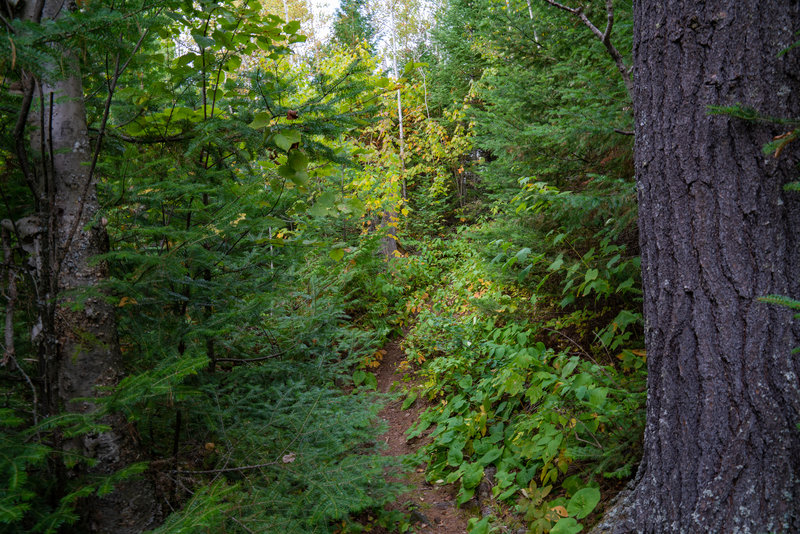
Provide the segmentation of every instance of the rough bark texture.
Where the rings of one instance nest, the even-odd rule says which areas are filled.
[[[800,48],[778,57],[778,53],[796,40],[800,22],[800,4],[793,0],[762,2],[753,0],[692,2],[635,0],[634,89],[637,170],[648,364],[648,399],[644,457],[633,490],[604,528],[616,532],[800,532],[800,381],[800,356],[790,353],[800,342],[789,311],[756,300],[769,293],[800,297],[799,215],[798,193],[784,192],[781,186],[797,177],[797,146],[789,146],[778,159],[761,151],[764,144],[789,128],[708,113],[708,106],[745,105],[771,116],[800,117],[798,85]]]
[[[36,90],[40,104],[34,111],[31,133],[33,151],[43,153],[38,175],[47,177],[47,194],[42,203],[47,205],[48,221],[47,226],[53,251],[47,263],[48,276],[55,281],[56,296],[52,332],[46,332],[44,356],[44,384],[50,414],[62,410],[85,413],[95,410],[94,404],[79,398],[96,396],[98,387],[115,385],[121,376],[122,366],[113,307],[101,298],[89,297],[76,307],[74,300],[81,297],[81,292],[94,287],[107,276],[106,264],[92,260],[97,255],[107,251],[107,239],[104,227],[96,218],[99,211],[95,180],[90,174],[91,156],[79,64],[71,53],[65,51],[62,64],[69,75],[59,80],[61,73],[51,73],[56,81],[40,80]],[[154,526],[158,516],[152,486],[142,480],[131,480],[117,485],[113,492],[105,496],[85,498],[81,511],[81,531],[89,532],[137,533]],[[106,416],[102,422],[110,426],[110,431],[83,435],[62,444],[64,448],[92,458],[96,463],[90,468],[76,467],[71,474],[109,475],[139,460],[133,437],[122,416]],[[42,5],[41,20],[54,19],[64,14],[65,3],[46,0]]]

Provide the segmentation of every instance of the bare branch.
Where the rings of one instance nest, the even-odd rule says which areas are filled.
[[[207,470],[181,470],[177,469],[170,472],[180,474],[213,474],[231,472],[237,472],[258,469],[282,463],[281,461],[273,461],[260,464],[242,466]]]
[[[40,192],[28,164],[28,158],[24,133],[25,127],[28,121],[31,106],[34,92],[34,84],[32,78],[27,73],[23,71],[22,76],[22,84],[24,88],[23,98],[15,126],[14,131],[15,146],[20,168],[25,179],[35,198],[39,199]]]
[[[595,26],[583,11],[582,7],[573,8],[555,1],[556,0],[543,0],[548,4],[577,16],[598,38],[602,42],[610,56],[612,57],[625,85],[629,98],[632,98],[632,83],[629,70],[625,65],[621,54],[611,42],[611,32],[613,28],[614,21],[613,0],[606,0],[607,23],[604,32]]]

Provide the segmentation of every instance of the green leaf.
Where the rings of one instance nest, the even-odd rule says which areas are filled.
[[[559,269],[563,266],[564,262],[563,255],[559,254],[555,260],[548,266],[547,270],[550,271],[555,271]]]
[[[269,112],[258,112],[254,114],[254,119],[248,126],[254,129],[258,129],[262,128],[266,126],[270,123],[272,116]]]
[[[344,250],[340,248],[334,248],[336,249],[331,249],[328,254],[333,260],[338,262],[339,261],[344,257]]]
[[[582,530],[583,526],[578,523],[575,519],[571,517],[561,518],[553,527],[550,531],[550,534],[576,534]]]
[[[212,48],[216,42],[211,38],[198,33],[193,33],[192,36],[196,43],[202,48]]]
[[[301,28],[301,24],[298,20],[293,20],[283,26],[283,32],[288,35],[294,34]]]
[[[377,379],[376,375],[370,372],[367,372],[364,381],[365,386],[371,389],[377,390]]]
[[[474,496],[475,490],[474,488],[468,489],[462,487],[462,488],[458,495],[457,500],[457,506],[460,506],[468,501]]]
[[[589,402],[592,406],[596,408],[600,408],[605,405],[608,392],[608,388],[601,388],[592,389],[589,393]]]
[[[235,71],[241,66],[242,60],[240,56],[232,56],[226,63],[226,68],[230,71]]]
[[[273,140],[276,145],[283,150],[288,152],[295,143],[299,143],[301,139],[301,135],[299,131],[292,129],[287,129],[279,132],[274,135]]]
[[[471,518],[468,523],[468,534],[489,534],[489,517],[485,517],[479,520],[476,518]]]
[[[597,269],[590,269],[586,272],[585,277],[585,282],[589,282],[598,278],[599,272]]]
[[[464,442],[456,441],[453,443],[448,451],[447,460],[448,465],[455,467],[460,465],[463,461],[463,452]]]
[[[479,463],[473,463],[471,464],[467,464],[463,466],[462,484],[465,489],[471,489],[478,486],[483,478],[484,474],[484,467]]]
[[[488,466],[496,460],[502,455],[503,449],[498,447],[494,447],[487,452],[478,460],[478,464],[484,466]]]
[[[366,372],[360,369],[353,372],[353,381],[355,386],[357,386],[364,382],[366,376]]]
[[[411,390],[406,397],[403,402],[401,406],[401,410],[405,410],[409,408],[416,400],[418,396],[418,392],[415,390]]]
[[[346,198],[338,207],[341,212],[346,213],[351,213],[356,216],[359,216],[363,214],[365,210],[365,207],[363,202],[357,198]]]
[[[305,171],[307,168],[309,162],[308,158],[301,150],[297,149],[291,149],[288,155],[288,163],[294,170],[299,171]],[[331,204],[332,207],[332,201]]]
[[[579,363],[579,357],[572,357],[564,367],[561,373],[561,378],[564,379],[571,375]]]
[[[600,501],[601,494],[597,488],[587,487],[576,492],[572,497],[567,505],[567,510],[570,515],[582,519],[591,513]]]
[[[283,177],[289,179],[298,186],[301,187],[307,185],[308,181],[308,175],[306,171],[297,171],[288,164],[284,164],[277,169],[278,174]]]

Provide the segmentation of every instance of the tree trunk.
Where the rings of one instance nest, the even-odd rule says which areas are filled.
[[[614,532],[690,533],[800,532],[800,381],[800,356],[790,353],[800,342],[789,311],[758,301],[768,293],[800,297],[800,203],[796,192],[785,192],[781,186],[797,177],[798,146],[789,146],[778,159],[761,151],[764,144],[789,128],[709,113],[709,106],[728,106],[739,103],[774,117],[800,117],[800,93],[795,92],[800,70],[800,49],[777,55],[795,41],[800,24],[800,4],[792,0],[774,1],[636,2],[634,35],[636,154],[648,364],[648,398],[643,460],[633,490],[618,510],[616,523],[603,525]]]
[[[42,341],[43,377],[50,416],[60,411],[87,413],[96,409],[92,403],[81,399],[98,395],[97,387],[114,386],[122,375],[122,360],[118,342],[114,307],[98,296],[84,297],[84,292],[97,286],[107,275],[106,263],[94,261],[94,257],[108,250],[106,233],[103,222],[97,220],[99,205],[96,193],[96,180],[91,171],[91,155],[79,62],[69,50],[63,52],[62,67],[69,75],[65,77],[56,64],[45,66],[51,70],[47,79],[37,80],[35,90],[40,105],[33,110],[30,133],[33,152],[40,153],[37,175],[44,178],[40,205],[44,208],[49,247],[43,263],[47,278],[52,280],[55,306],[46,311],[45,330]],[[81,530],[95,532],[136,533],[154,526],[158,515],[152,487],[141,479],[117,484],[113,492],[102,497],[93,496],[85,499],[81,508]],[[132,434],[123,416],[105,416],[101,422],[110,427],[109,431],[82,435],[62,443],[64,449],[89,457],[96,463],[91,467],[76,466],[68,475],[109,475],[139,460]],[[30,13],[27,19],[44,21],[66,15],[64,2],[44,0],[41,13]]]

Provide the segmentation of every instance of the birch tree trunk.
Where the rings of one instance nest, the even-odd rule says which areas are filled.
[[[98,396],[98,387],[116,385],[122,374],[122,360],[118,342],[114,309],[105,299],[95,296],[84,298],[86,290],[94,289],[108,275],[106,263],[94,261],[94,257],[108,250],[108,241],[103,221],[98,219],[99,205],[96,192],[96,177],[92,172],[92,152],[88,134],[79,61],[71,50],[62,50],[62,62],[44,65],[42,77],[29,77],[27,92],[34,103],[26,120],[34,162],[31,183],[40,213],[44,245],[36,259],[42,331],[39,335],[41,375],[47,413],[51,415],[61,412],[90,413],[96,408],[83,398]],[[159,515],[152,487],[142,479],[118,483],[113,492],[102,497],[92,496],[84,499],[80,507],[82,531],[93,532],[137,533],[154,526]],[[140,459],[132,435],[123,416],[105,416],[101,422],[110,427],[108,431],[86,434],[61,442],[62,449],[88,457],[94,461],[92,468],[81,464],[61,474],[67,478],[85,475],[110,475]],[[66,3],[58,0],[30,3],[24,15],[28,21],[43,22],[68,15]],[[22,121],[29,110],[22,109]]]

